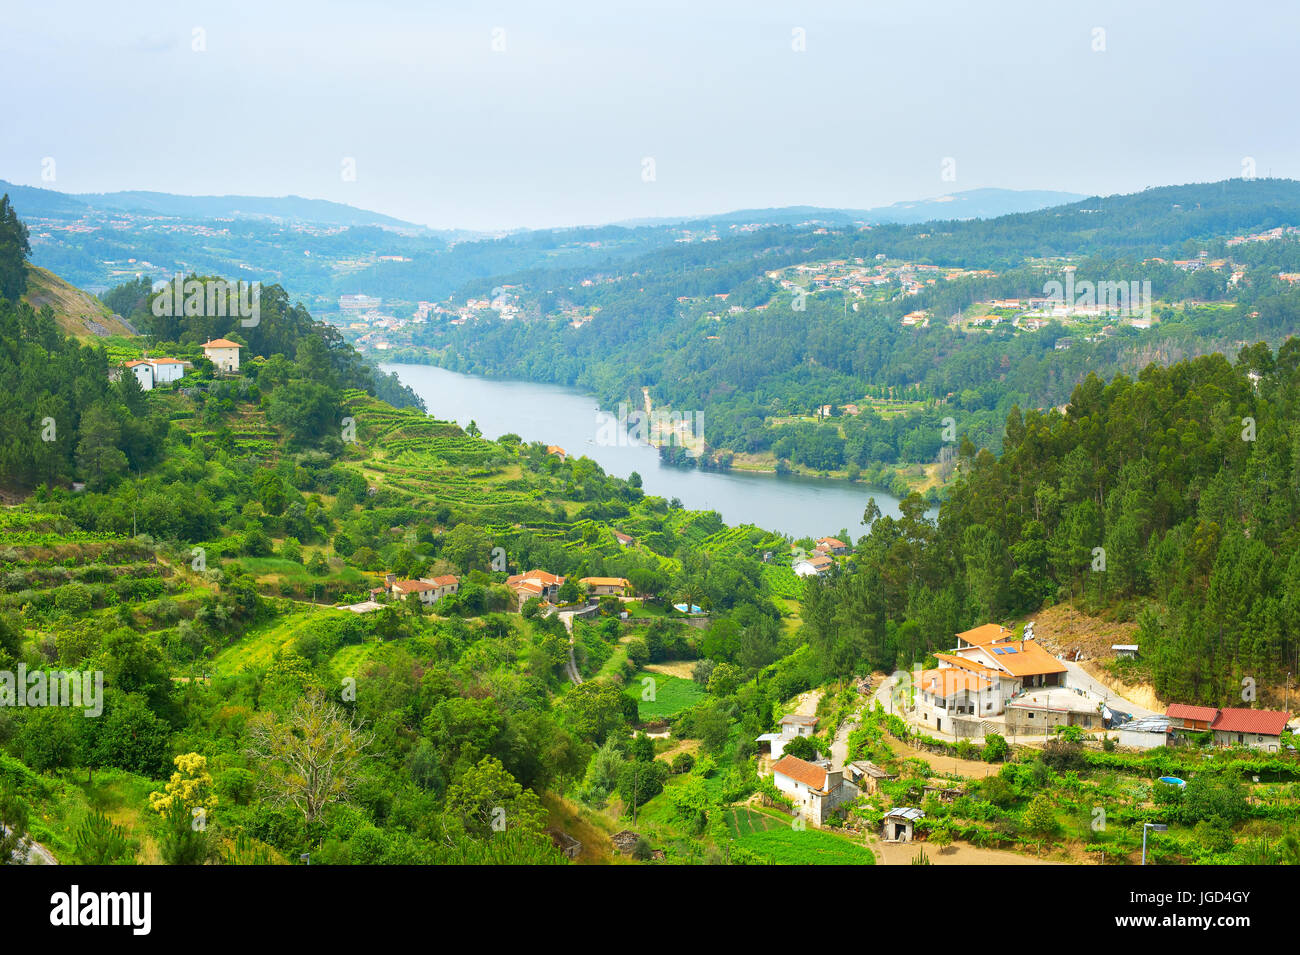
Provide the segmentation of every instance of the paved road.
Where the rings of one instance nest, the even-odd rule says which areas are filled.
[[[1077,663],[1069,661],[1062,661],[1068,670],[1068,685],[1082,689],[1110,703],[1120,710],[1132,714],[1134,718],[1155,715],[1160,715],[1119,695],[1113,690],[1093,678]]]
[[[570,680],[576,685],[584,682],[576,666],[576,660],[574,654],[573,611],[559,611],[558,615],[569,637],[568,655],[566,663],[566,670]]]
[[[847,762],[848,752],[848,734],[858,727],[861,717],[861,709],[852,716],[844,721],[831,744],[831,753],[832,769],[842,769]]]

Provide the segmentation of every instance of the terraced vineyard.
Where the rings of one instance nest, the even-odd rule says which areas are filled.
[[[114,535],[73,530],[65,517],[45,512],[6,508],[0,511],[0,611],[22,611],[37,632],[69,615],[95,617],[127,611],[147,624],[155,617],[181,611],[160,608],[160,602],[183,600],[190,596],[191,583],[175,575],[171,566],[159,561],[151,544]]]

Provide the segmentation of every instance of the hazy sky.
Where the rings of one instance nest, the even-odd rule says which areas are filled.
[[[576,224],[792,204],[865,207],[979,187],[1044,188],[1106,194],[1154,185],[1240,176],[1244,157],[1253,157],[1259,175],[1300,177],[1300,125],[1296,121],[1300,4],[1181,2],[801,2],[687,0],[538,2],[231,2],[7,2],[0,27],[0,81],[5,91],[0,179],[74,192],[144,189],[193,194],[303,195],[345,202],[437,227],[494,228]],[[944,158],[955,159],[955,182],[941,179]],[[355,181],[343,179],[346,157],[355,159]]]

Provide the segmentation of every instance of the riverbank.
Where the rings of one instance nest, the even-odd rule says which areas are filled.
[[[676,466],[661,461],[658,450],[645,443],[609,437],[607,415],[600,413],[594,398],[563,386],[469,376],[427,364],[385,364],[380,369],[394,374],[420,396],[431,414],[467,425],[472,419],[485,437],[494,440],[505,434],[562,448],[569,456],[589,456],[607,473],[628,479],[635,472],[645,493],[677,500],[691,510],[714,510],[729,527],[748,524],[777,531],[794,539],[837,535],[842,530],[855,537],[867,532],[861,521],[869,500],[874,498],[883,515],[900,515],[898,496],[862,483],[795,474]]]
[[[819,470],[778,457],[768,450],[757,454],[705,446],[700,435],[689,434],[687,442],[700,439],[703,451],[699,458],[691,458],[696,468],[703,471],[732,472],[762,476],[785,475],[821,481],[838,482],[883,493],[899,499],[913,492],[922,494],[932,506],[940,504],[944,490],[956,473],[937,462],[893,465],[875,461],[862,468],[853,464],[841,469]],[[401,349],[379,367],[387,369],[403,365],[436,368],[474,380],[562,389],[568,393],[586,395],[604,415],[617,416],[618,408],[606,409],[597,396],[568,386],[522,379],[498,378],[456,371],[430,359],[437,353]],[[648,387],[641,386],[642,409],[650,421],[655,410]],[[804,419],[780,418],[768,420],[765,427],[770,431],[775,423]],[[655,436],[648,436],[649,443],[656,447],[661,443]],[[681,425],[689,430],[691,418],[687,418]]]

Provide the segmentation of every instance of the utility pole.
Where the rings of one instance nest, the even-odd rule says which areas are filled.
[[[637,807],[639,790],[639,760],[634,758],[634,786],[632,819],[633,827],[636,825]]]

